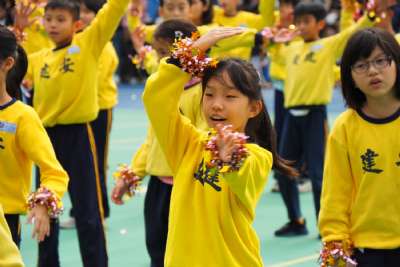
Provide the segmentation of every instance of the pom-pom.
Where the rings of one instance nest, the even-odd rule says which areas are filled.
[[[198,32],[193,32],[191,38],[183,38],[178,35],[173,45],[171,57],[179,60],[180,65],[184,71],[191,74],[191,75],[201,77],[205,69],[211,67],[216,67],[218,61],[212,58],[206,56],[204,52],[192,47],[194,41],[198,39],[200,35]]]
[[[248,137],[242,133],[234,132],[235,138],[238,142],[238,148],[232,153],[230,162],[223,162],[219,157],[219,151],[217,143],[217,138],[215,132],[209,132],[209,138],[206,144],[206,150],[211,151],[211,160],[207,164],[210,169],[215,167],[221,172],[229,172],[238,171],[243,164],[248,155],[248,152],[245,146]]]
[[[28,198],[28,209],[31,210],[37,206],[38,205],[42,205],[46,207],[48,211],[49,216],[52,218],[58,218],[62,213],[63,209],[62,204],[58,197],[57,197],[55,193],[45,187],[40,187],[37,191],[30,194]]]
[[[115,179],[122,179],[127,187],[128,187],[128,193],[127,191],[128,196],[132,197],[137,192],[138,188],[141,183],[142,179],[133,172],[129,166],[125,164],[121,164],[118,169],[113,175]]]
[[[342,267],[357,266],[357,264],[351,257],[352,252],[354,247],[348,242],[325,242],[321,251],[320,252],[320,257],[319,259],[320,267]]]

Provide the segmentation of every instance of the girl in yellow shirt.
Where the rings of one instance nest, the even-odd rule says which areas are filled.
[[[174,177],[174,185],[172,191],[167,245],[165,259],[165,266],[262,266],[259,241],[252,225],[255,215],[255,207],[262,193],[272,166],[287,174],[293,171],[277,156],[275,136],[268,114],[262,99],[259,76],[252,65],[241,60],[230,59],[219,62],[216,66],[201,55],[201,51],[205,51],[219,40],[243,32],[242,28],[214,29],[193,43],[187,39],[177,41],[172,56],[161,63],[158,71],[148,79],[143,97],[145,107],[156,136],[163,150]],[[205,65],[217,67],[206,70],[202,79],[203,94],[202,109],[209,126],[217,130],[209,134],[199,131],[179,113],[178,106],[179,99],[185,85],[193,75],[201,75]],[[192,51],[200,52],[200,57],[194,58]],[[248,135],[249,143],[245,144],[244,134]],[[182,49],[186,44],[188,49]]]
[[[32,236],[41,242],[51,233],[50,219],[58,217],[62,210],[61,198],[67,189],[68,176],[57,160],[51,143],[38,116],[35,111],[15,98],[19,98],[19,86],[26,72],[27,66],[27,58],[23,49],[18,46],[15,35],[4,27],[0,25],[0,202],[3,206],[6,220],[9,226],[15,243],[19,246],[20,236],[20,230],[19,215],[28,212],[28,221],[34,224]],[[38,166],[41,172],[40,188],[29,196],[29,191],[31,187],[31,171],[33,162]]]
[[[324,172],[319,227],[324,243],[324,248],[321,253],[322,266],[341,266],[337,261],[346,262],[352,267],[357,262],[359,267],[392,267],[399,266],[400,258],[400,183],[400,144],[399,140],[400,116],[400,86],[399,82],[400,60],[400,47],[392,34],[377,27],[358,31],[349,40],[343,54],[341,64],[341,78],[343,95],[349,109],[339,116],[336,121],[328,140]],[[349,257],[353,254],[353,259]]]

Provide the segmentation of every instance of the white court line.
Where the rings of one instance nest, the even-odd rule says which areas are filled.
[[[295,266],[295,264],[297,264],[307,262],[313,260],[317,260],[319,256],[319,254],[315,254],[313,255],[307,256],[299,258],[296,259],[283,262],[274,264],[269,266],[270,267],[282,267]],[[317,266],[317,264],[314,265]]]

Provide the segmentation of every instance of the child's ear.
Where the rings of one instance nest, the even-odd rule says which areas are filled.
[[[257,116],[262,110],[263,109],[263,105],[261,100],[256,100],[258,101],[251,101],[250,106],[250,110],[249,118],[253,118]]]
[[[323,28],[324,30],[324,28],[326,24],[325,20],[321,20],[317,22],[319,30],[320,32]]]
[[[11,70],[15,63],[15,59],[12,57],[7,57],[6,59],[1,62],[0,67],[3,71],[7,72]]]
[[[78,20],[74,22],[74,31],[75,33],[84,29],[84,22],[83,24],[82,20]]]
[[[161,5],[158,9],[159,17],[162,18],[164,17],[163,7],[162,9]]]

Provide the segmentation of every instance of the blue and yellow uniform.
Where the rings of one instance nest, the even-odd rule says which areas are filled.
[[[262,266],[259,243],[256,233],[252,226],[255,214],[255,207],[262,193],[272,166],[272,154],[255,144],[246,144],[249,154],[239,171],[230,173],[220,173],[216,179],[211,180],[201,175],[194,176],[206,155],[205,147],[207,133],[196,129],[190,122],[179,113],[178,107],[179,99],[185,85],[189,80],[191,76],[174,65],[163,61],[158,71],[148,79],[143,96],[144,104],[152,126],[174,176],[174,185],[172,190],[167,247],[165,257],[165,266],[222,266]],[[204,248],[207,248],[207,257],[204,257]],[[176,78],[171,80],[171,76]]]
[[[399,197],[400,175],[400,144],[398,138],[398,130],[400,126],[400,110],[388,118],[382,119],[371,118],[361,111],[349,109],[338,117],[328,139],[324,173],[324,177],[319,220],[319,228],[324,242],[337,241],[350,241],[356,248],[369,249],[391,249],[400,248],[400,201]]]
[[[128,4],[129,0],[109,0],[98,13],[92,23],[81,33],[74,36],[71,43],[63,47],[58,47],[53,50],[45,49],[29,56],[28,79],[32,79],[35,90],[33,105],[47,130],[52,142],[59,160],[70,176],[70,184],[69,189],[79,237],[82,258],[84,266],[106,266],[108,261],[104,231],[102,222],[103,210],[100,202],[101,194],[95,150],[95,143],[92,130],[89,123],[96,119],[99,111],[98,88],[99,73],[98,69],[100,54],[113,35]],[[55,248],[55,245],[48,245]]]
[[[164,258],[167,239],[170,201],[173,179],[173,175],[165,156],[155,135],[152,127],[149,126],[146,139],[134,156],[131,165],[133,172],[140,177],[147,175],[151,175],[148,185],[145,199],[144,210],[146,238],[146,245],[151,261],[152,266],[164,266]],[[179,106],[180,113],[190,120],[193,125],[200,129],[207,129],[207,124],[201,111],[202,89],[200,80],[195,78],[192,83],[187,84],[187,87],[180,97]]]
[[[33,162],[37,165],[41,172],[40,186],[45,187],[53,192],[60,200],[67,190],[68,182],[68,178],[67,174],[63,169],[57,159],[48,136],[39,118],[33,109],[19,101],[13,100],[5,105],[0,107],[0,174],[1,178],[0,195],[0,200],[15,243],[19,247],[20,239],[20,230],[19,215],[25,214],[27,210],[27,201],[29,193],[31,189],[32,172]]]
[[[94,138],[96,146],[97,158],[102,200],[102,204],[104,212],[104,217],[108,218],[110,214],[110,210],[108,198],[107,185],[107,169],[108,155],[109,137],[112,125],[113,109],[118,101],[118,95],[117,86],[114,80],[114,76],[119,62],[118,56],[112,43],[108,42],[99,58],[98,90],[99,112],[97,118],[90,123],[93,130]]]
[[[323,163],[327,130],[327,122],[326,105],[330,102],[335,81],[335,72],[336,62],[340,58],[347,40],[355,31],[364,27],[372,26],[375,24],[365,16],[356,24],[333,36],[310,42],[299,41],[293,42],[286,47],[281,46],[281,52],[285,59],[286,77],[284,87],[284,106],[289,110],[284,122],[280,145],[280,154],[283,158],[297,162],[302,160],[307,167],[308,175],[312,183],[315,210],[317,215],[319,213],[322,182]],[[283,199],[287,208],[288,217],[290,221],[297,221],[302,218],[296,181],[279,173],[277,176]],[[307,77],[315,73],[319,74],[311,79]]]

